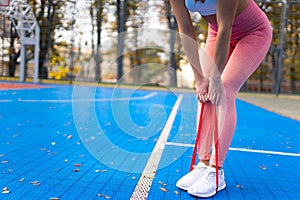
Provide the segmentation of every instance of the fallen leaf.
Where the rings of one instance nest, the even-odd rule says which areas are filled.
[[[107,199],[110,199],[110,196],[98,193],[99,198],[100,197],[103,197]]]
[[[160,188],[159,189],[164,192],[168,192],[169,191],[165,188],[162,187]]]
[[[74,166],[81,167],[81,164],[74,164]]]
[[[260,165],[259,168],[264,169],[262,170],[267,170],[267,167],[265,166]]]
[[[179,193],[179,192],[175,190],[174,192],[177,196]]]
[[[2,190],[2,194],[8,194],[10,192],[7,187],[4,187]]]
[[[159,184],[163,185],[161,186],[166,186],[168,184],[166,184],[161,181],[159,181]]]
[[[73,137],[74,136],[70,135],[66,138],[70,139],[73,138]]]
[[[32,182],[29,183],[35,186],[40,186],[40,182],[38,181],[34,181]]]
[[[22,179],[18,180],[18,182],[23,182],[24,180],[24,178],[20,178]]]
[[[241,189],[245,189],[243,188],[245,187],[239,184],[237,184],[236,187]]]

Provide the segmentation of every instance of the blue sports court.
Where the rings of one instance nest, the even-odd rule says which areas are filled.
[[[0,95],[0,173],[1,200],[39,200],[58,199],[62,200],[131,199],[167,200],[172,199],[191,200],[195,198],[175,186],[176,181],[189,170],[196,132],[196,119],[197,102],[193,93],[189,91],[156,90],[145,88],[48,85],[44,84],[23,88],[21,83],[14,88],[1,88]],[[210,199],[300,199],[299,161],[300,157],[300,122],[266,110],[241,100],[237,100],[238,125],[224,167],[227,188]]]

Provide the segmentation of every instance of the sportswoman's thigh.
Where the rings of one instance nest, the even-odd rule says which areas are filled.
[[[271,42],[271,38],[268,39],[261,34],[249,34],[238,41],[234,49],[231,54],[222,74],[222,80],[224,85],[231,86],[233,90],[238,91],[243,84],[259,66],[263,60],[267,53]]]

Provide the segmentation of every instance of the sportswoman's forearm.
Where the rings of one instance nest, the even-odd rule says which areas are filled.
[[[228,28],[224,30],[219,30],[218,33],[216,40],[213,57],[213,59],[219,71],[219,73],[222,73],[223,71],[227,60],[230,47],[230,39],[229,39],[231,36],[231,28]]]
[[[190,64],[191,64],[195,77],[196,81],[201,81],[204,77],[203,73],[201,69],[200,60],[199,62],[198,48],[197,41],[194,34],[193,34],[193,31],[191,31],[192,33],[186,34],[183,31],[182,33],[179,29],[182,43],[184,49]]]
[[[188,60],[192,67],[195,75],[196,81],[201,80],[204,78],[201,68],[199,59],[198,50],[198,45],[193,25],[191,20],[190,15],[184,4],[184,1],[180,0],[170,0],[171,5],[176,19],[178,24],[178,27],[183,47],[188,59]]]

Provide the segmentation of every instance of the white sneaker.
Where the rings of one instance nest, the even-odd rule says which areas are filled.
[[[181,189],[186,190],[188,190],[190,186],[192,186],[196,181],[201,179],[205,174],[207,167],[204,163],[200,162],[195,166],[194,165],[194,169],[187,174],[185,175],[177,181],[176,186]]]
[[[203,177],[202,179],[196,181],[193,185],[188,188],[188,193],[197,197],[207,198],[208,197],[214,196],[216,193],[216,169],[212,167],[207,167],[206,173]],[[219,169],[221,170],[218,170],[218,191],[225,189],[226,185],[225,180],[224,173],[223,169]]]

